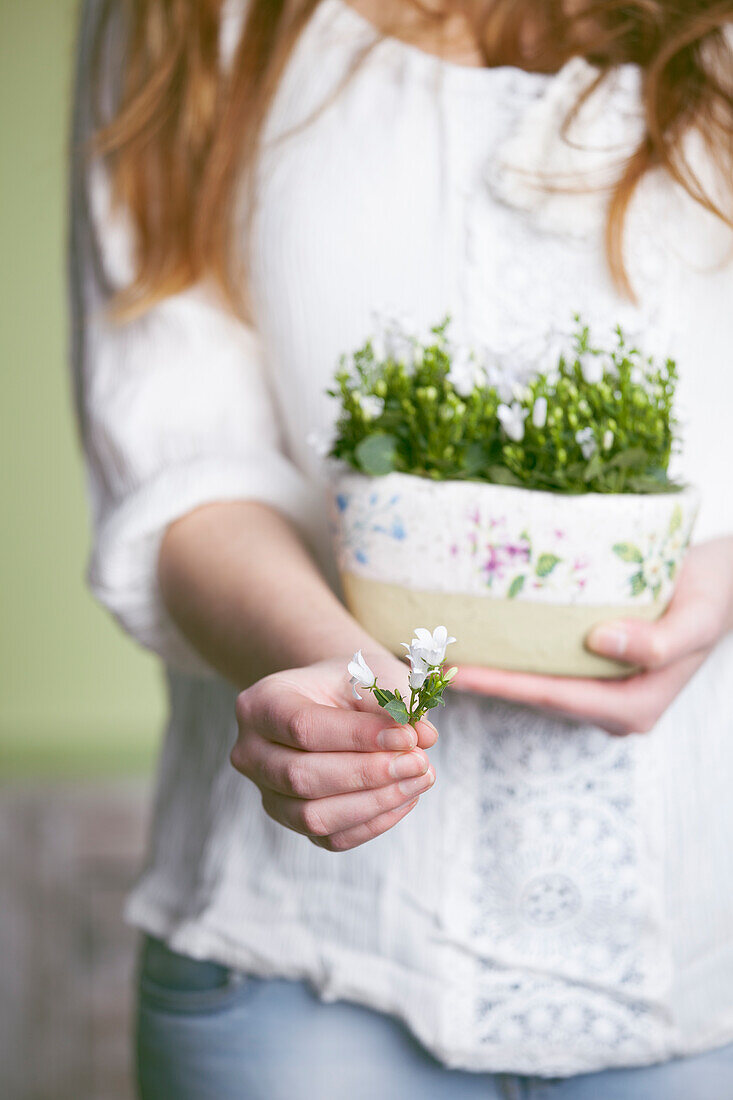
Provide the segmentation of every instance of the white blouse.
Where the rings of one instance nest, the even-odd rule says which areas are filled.
[[[301,529],[330,583],[339,592],[327,527],[323,476],[308,436],[327,429],[335,413],[325,393],[340,352],[358,347],[371,330],[375,307],[409,313],[423,326],[452,313],[453,335],[503,352],[539,348],[551,327],[566,327],[575,310],[604,327],[619,321],[680,361],[685,473],[705,494],[696,539],[733,532],[729,447],[733,386],[733,268],[721,265],[732,235],[660,173],[646,178],[632,206],[626,252],[640,301],[634,307],[618,295],[607,272],[602,236],[607,182],[639,130],[639,71],[625,65],[585,104],[568,145],[559,132],[564,113],[595,71],[577,58],[552,77],[505,67],[477,70],[441,60],[390,37],[378,42],[336,96],[330,96],[375,32],[344,0],[323,0],[292,56],[268,120],[251,260],[256,322],[251,329],[224,313],[202,286],[171,297],[136,322],[117,327],[103,312],[107,288],[130,274],[131,231],[124,217],[111,213],[104,173],[77,160],[72,263],[76,374],[94,524],[88,582],[95,595],[138,642],[159,654],[167,666],[171,714],[159,766],[150,856],[127,902],[126,919],[192,956],[210,958],[261,975],[307,979],[323,1000],[348,999],[396,1016],[445,1065],[472,1070],[561,1075],[655,1062],[733,1041],[733,636],[721,643],[650,734],[625,737],[473,695],[454,696],[440,716],[440,739],[430,752],[438,780],[411,815],[383,836],[348,853],[330,854],[265,815],[257,787],[234,771],[227,758],[236,734],[234,689],[215,674],[178,631],[165,610],[156,581],[156,554],[166,524],[205,501],[243,498],[267,501]],[[592,193],[549,192],[531,183],[538,169],[596,185]],[[223,53],[231,53],[242,14],[237,0],[225,20]],[[83,49],[76,137],[89,130]],[[321,106],[307,126],[285,134]]]

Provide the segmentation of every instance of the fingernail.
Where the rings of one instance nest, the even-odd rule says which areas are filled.
[[[419,801],[419,796],[411,800],[407,801],[400,806],[396,808],[399,812],[400,811],[404,810],[406,814],[410,810],[416,806]]]
[[[409,750],[415,748],[417,744],[417,736],[415,731],[411,726],[393,727],[381,731],[377,736],[377,743],[382,748],[392,750]]]
[[[590,631],[587,640],[588,647],[600,654],[615,658],[620,658],[626,653],[628,642],[628,631],[621,625],[602,625]]]
[[[395,756],[390,763],[388,769],[391,776],[397,780],[415,776],[424,775],[429,766],[429,761],[423,752],[406,752]]]
[[[399,783],[399,789],[401,793],[408,797],[419,793],[429,788],[433,783],[435,779],[435,774],[431,767],[425,774],[410,779],[406,779]]]
[[[436,739],[438,738],[439,734],[438,730],[430,720],[425,718],[420,719],[420,721],[431,729],[435,735]]]

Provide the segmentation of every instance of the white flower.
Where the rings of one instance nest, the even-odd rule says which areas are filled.
[[[500,401],[507,405],[512,402],[514,394],[513,390],[515,382],[507,376],[500,376],[494,384],[496,390]]]
[[[374,358],[377,363],[382,363],[388,358],[387,347],[384,335],[380,333],[371,337],[370,341]]]
[[[548,403],[546,396],[540,396],[535,401],[532,412],[532,422],[534,427],[538,429],[544,428],[547,420]]]
[[[575,356],[570,337],[566,334],[551,331],[539,339],[533,339],[529,353],[529,357],[535,373],[540,373],[552,378],[557,378],[559,374],[559,364],[561,358],[568,362],[572,362]]]
[[[647,585],[651,588],[655,587],[664,580],[665,564],[660,554],[655,554],[646,559],[642,567],[642,575]]]
[[[426,329],[416,335],[417,342],[425,347],[431,347],[436,346],[444,349],[446,342],[446,338],[444,334],[435,332],[430,329]]]
[[[347,373],[347,374],[351,380],[358,380],[359,377],[354,356],[350,353],[344,353],[339,360],[339,369]]]
[[[410,644],[400,643],[408,649],[408,656],[413,667],[418,667],[422,662],[431,667],[441,665],[445,659],[447,645],[457,641],[454,637],[448,635],[446,627],[441,625],[432,632],[425,628],[416,628],[414,636]]]
[[[489,385],[495,388],[501,401],[508,404],[513,400],[513,387],[517,379],[516,372],[508,367],[506,363],[494,352],[488,348],[483,348],[481,353],[483,373]]]
[[[531,393],[525,383],[536,374],[529,363],[521,364],[516,357],[512,357],[511,364],[487,353],[485,360],[485,373],[488,383],[495,388],[501,402],[509,406],[514,401],[526,401]]]
[[[531,392],[528,387],[516,380],[512,385],[512,396],[516,402],[528,402],[531,397]]]
[[[614,350],[619,348],[619,337],[617,323],[601,323],[597,320],[592,326],[592,343],[594,347]]]
[[[604,366],[602,357],[593,353],[587,352],[578,357],[582,374],[585,381],[589,384],[598,384],[603,380]]]
[[[610,450],[613,444],[614,440],[614,434],[611,429],[607,429],[604,433],[602,444],[603,450],[606,451]]]
[[[403,364],[408,370],[413,368],[416,361],[421,358],[422,353],[417,344],[417,327],[412,317],[405,313],[394,313],[377,309],[373,314],[377,331],[371,340],[375,359],[380,362],[390,359]]]
[[[357,684],[363,688],[370,689],[376,685],[376,676],[369,667],[364,658],[360,649],[354,655],[347,667],[350,674],[350,682],[354,696],[359,699],[363,698],[359,694],[356,689]]]
[[[306,438],[307,443],[319,458],[325,458],[331,451],[337,435],[335,428],[333,426],[326,432],[313,431],[308,434]]]
[[[392,359],[396,362],[401,363],[409,370],[413,368],[418,357],[414,338],[397,331],[392,331],[386,335],[387,357]]]
[[[373,419],[381,415],[384,409],[384,400],[376,395],[364,395],[359,398],[360,406],[364,414],[367,419]]]
[[[408,678],[410,689],[419,690],[423,685],[430,671],[429,667],[418,649],[414,648],[414,644],[408,648],[408,656],[411,666],[411,670]]]
[[[584,459],[588,460],[593,457],[597,450],[597,444],[591,427],[586,427],[576,432],[575,438],[581,449]]]
[[[486,375],[483,369],[476,362],[472,350],[464,345],[452,347],[450,351],[451,359],[451,365],[447,378],[457,393],[464,398],[471,395],[475,388],[485,385],[486,381]]]
[[[528,410],[522,407],[516,400],[511,406],[505,404],[499,405],[497,412],[497,416],[507,436],[514,442],[521,442],[524,437],[525,431],[525,427],[524,422],[528,414]]]

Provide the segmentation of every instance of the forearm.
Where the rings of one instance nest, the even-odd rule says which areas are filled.
[[[728,535],[715,540],[716,547],[724,563],[727,563],[727,571],[730,581],[730,588],[727,606],[727,616],[726,621],[727,633],[733,633],[733,535]]]
[[[160,547],[158,569],[163,601],[180,630],[212,666],[240,689],[269,673],[352,652],[359,648],[380,649],[332,592],[295,530],[277,511],[260,502],[240,501],[204,505],[170,525]]]

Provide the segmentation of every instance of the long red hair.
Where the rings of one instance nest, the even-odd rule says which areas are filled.
[[[122,314],[131,316],[204,277],[213,277],[233,306],[247,314],[246,279],[232,229],[238,181],[253,170],[264,119],[291,51],[320,0],[249,0],[241,39],[230,67],[220,65],[219,40],[223,0],[107,0],[108,12],[122,4],[126,49],[120,101],[113,117],[100,126],[95,147],[108,161],[116,199],[130,211],[137,231],[137,274],[116,302]],[[446,0],[443,11],[451,14],[457,7],[470,21],[487,64],[497,59],[551,72],[580,53],[599,68],[599,80],[617,65],[631,61],[642,68],[646,133],[623,167],[609,202],[606,240],[609,265],[620,289],[632,294],[622,258],[624,216],[638,182],[653,168],[663,168],[707,208],[732,225],[730,209],[705,188],[684,156],[684,136],[691,127],[699,128],[725,179],[733,181],[733,53],[730,34],[733,15],[732,0],[664,3],[656,0],[588,0],[569,16],[561,0]],[[540,33],[528,58],[524,29],[530,18]],[[441,16],[425,12],[426,21]]]

